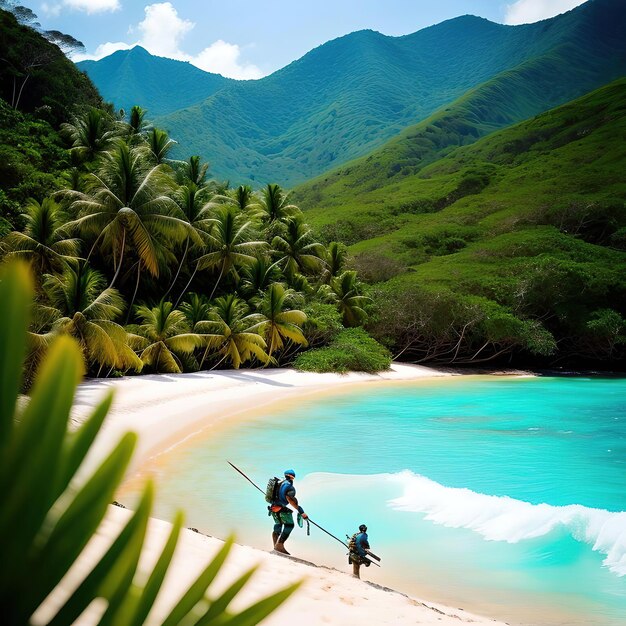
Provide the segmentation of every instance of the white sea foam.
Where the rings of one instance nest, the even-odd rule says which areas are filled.
[[[603,564],[619,576],[626,576],[626,512],[614,512],[577,505],[557,506],[542,504],[535,505],[508,497],[486,495],[462,488],[450,488],[408,470],[397,474],[387,475],[386,479],[400,483],[403,495],[388,502],[391,507],[398,510],[424,513],[427,520],[449,527],[470,529],[481,534],[485,539],[513,543],[545,535],[560,527],[564,528],[577,540],[590,544],[592,549],[606,555]]]
[[[543,536],[555,530],[564,529],[576,540],[589,544],[592,549],[604,555],[603,564],[619,576],[626,576],[626,512],[614,512],[577,505],[557,506],[546,504],[536,505],[509,497],[501,497],[478,493],[469,489],[448,487],[407,470],[394,474],[360,475],[342,475],[341,484],[348,482],[358,489],[369,489],[374,482],[384,482],[400,491],[402,495],[388,501],[388,505],[393,509],[424,514],[425,519],[446,527],[470,529],[480,534],[487,540],[514,543]],[[306,491],[311,492],[326,488],[330,482],[337,485],[337,474],[315,473],[306,476]]]

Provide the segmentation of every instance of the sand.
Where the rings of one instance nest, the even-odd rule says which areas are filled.
[[[203,430],[225,424],[243,414],[277,402],[293,401],[305,395],[325,393],[348,386],[390,381],[412,380],[453,374],[424,367],[394,364],[389,372],[373,375],[351,373],[347,375],[301,373],[288,369],[205,372],[193,374],[146,376],[109,380],[88,380],[79,387],[73,419],[76,424],[81,423],[109,388],[115,391],[114,403],[99,437],[87,461],[86,472],[99,462],[121,435],[129,429],[139,434],[139,440],[132,470],[174,445]],[[463,623],[500,625],[504,623],[418,599],[353,578],[347,573],[294,560],[246,546],[236,546],[210,593],[218,593],[250,567],[259,563],[259,569],[232,607],[241,609],[271,592],[298,580],[304,580],[303,587],[263,623],[270,625],[283,625],[294,620],[301,625],[405,624],[452,625]],[[192,581],[224,543],[220,540],[184,529],[171,569],[148,623],[158,624]],[[35,623],[42,623],[92,566],[117,534],[131,512],[112,505],[102,525],[69,574],[36,614]],[[170,529],[168,522],[152,519],[139,568],[144,571],[155,561]],[[87,625],[96,624],[104,607],[94,604],[77,623]]]

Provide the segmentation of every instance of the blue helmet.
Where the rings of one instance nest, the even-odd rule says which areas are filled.
[[[296,477],[296,473],[295,472],[293,469],[288,469],[284,471],[284,473],[285,477],[289,476]]]

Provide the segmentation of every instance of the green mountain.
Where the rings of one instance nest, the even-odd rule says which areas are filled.
[[[308,222],[317,226],[325,239],[339,239],[349,244],[355,267],[372,282],[387,281],[373,289],[379,310],[371,331],[407,358],[470,361],[483,344],[488,346],[479,357],[491,357],[502,349],[506,355],[518,351],[558,359],[606,361],[624,354],[626,339],[626,79],[621,79],[573,102],[458,149],[414,173],[368,183],[372,162],[402,142],[396,142],[353,165],[346,181],[319,190],[321,201],[305,213]],[[313,199],[311,185],[299,196]]]
[[[357,32],[320,46],[289,66],[261,80],[232,83],[201,103],[154,120],[183,144],[212,161],[214,175],[234,181],[253,181],[259,184],[271,179],[290,186],[368,152],[411,125],[439,111],[443,115],[444,137],[433,138],[438,147],[457,145],[575,98],[624,74],[626,70],[626,5],[620,0],[591,0],[573,11],[539,23],[513,27],[496,24],[471,16],[457,18],[403,37],[388,37],[372,31]],[[460,119],[454,110],[447,118],[442,108],[471,91],[479,91],[467,103]]]
[[[185,108],[204,100],[225,86],[237,82],[219,75],[202,71],[189,63],[153,56],[139,45],[129,50],[120,50],[99,61],[84,61],[77,63],[78,68],[86,73],[97,86],[104,99],[119,108],[129,111],[133,105],[138,104],[148,109],[151,117],[163,115]]]

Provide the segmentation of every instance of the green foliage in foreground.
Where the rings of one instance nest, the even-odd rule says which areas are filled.
[[[82,358],[79,348],[71,338],[62,335],[54,342],[37,374],[31,397],[26,404],[19,402],[21,363],[25,350],[29,307],[33,293],[30,275],[25,264],[5,266],[0,285],[0,294],[4,315],[0,331],[0,551],[0,613],[6,626],[25,625],[72,566],[98,528],[129,463],[136,441],[135,434],[127,433],[89,477],[77,480],[76,476],[100,429],[112,401],[110,394],[95,408],[91,416],[77,431],[67,431],[76,387],[82,370]],[[168,570],[182,526],[182,513],[177,514],[170,534],[152,571],[141,573],[137,571],[153,500],[153,485],[148,480],[136,510],[105,553],[74,591],[58,608],[47,607],[36,622],[58,626],[73,623],[96,598],[106,602],[100,624],[139,626],[148,618]],[[247,571],[220,595],[207,596],[206,592],[227,558],[232,542],[230,538],[161,623],[174,626],[183,622],[190,625],[211,624],[237,626],[257,624],[287,599],[299,587],[297,582],[236,614],[226,610],[256,568]]]
[[[515,357],[522,364],[587,361],[604,367],[623,358],[626,345],[626,178],[626,80],[622,79],[569,104],[463,147],[417,172],[370,191],[365,183],[369,170],[356,165],[335,196],[329,191],[305,216],[324,235],[351,244],[352,266],[372,282],[388,281],[370,293],[378,307],[377,319],[367,328],[397,356],[414,361],[467,362]],[[511,321],[504,334],[484,325],[494,316]]]
[[[295,361],[295,368],[302,371],[346,373],[352,371],[374,373],[390,369],[391,356],[388,350],[371,337],[361,328],[349,328],[341,331],[328,346],[303,353],[298,356]]]

